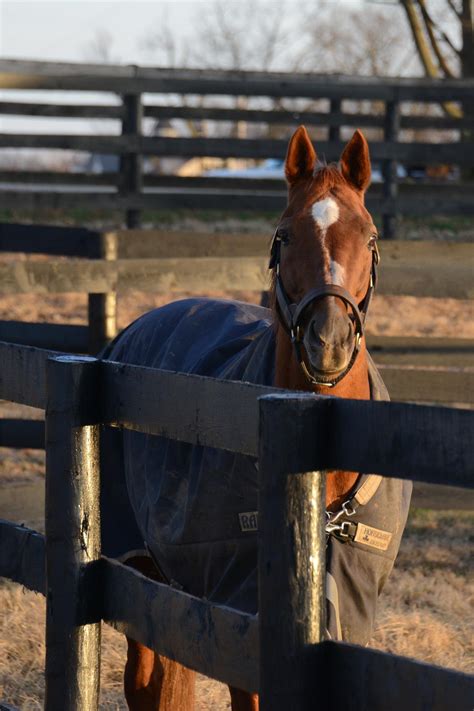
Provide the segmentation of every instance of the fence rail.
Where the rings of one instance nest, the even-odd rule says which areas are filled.
[[[309,126],[339,127],[348,126],[384,129],[385,119],[383,113],[374,114],[370,113],[332,111],[321,112],[293,109],[246,109],[232,108],[150,104],[143,107],[144,118],[166,119],[209,120],[228,122],[243,121],[249,123],[282,124],[292,124],[296,121],[304,121]],[[94,119],[98,118],[122,120],[125,113],[123,106],[112,105],[70,104],[55,104],[0,101],[0,114],[6,115],[57,118],[83,118]],[[473,127],[474,119],[468,116],[456,118],[449,116],[423,116],[401,115],[400,120],[400,129],[468,129]]]
[[[7,208],[69,208],[85,205],[107,210],[126,210],[128,227],[138,226],[142,210],[187,208],[200,209],[277,211],[282,207],[281,197],[258,192],[248,183],[236,199],[226,194],[224,185],[214,185],[213,193],[190,180],[188,196],[177,196],[171,191],[176,178],[168,175],[162,192],[152,196],[143,191],[161,182],[143,176],[142,156],[186,158],[200,156],[222,158],[237,157],[243,159],[283,158],[290,133],[300,123],[327,128],[326,136],[319,136],[318,151],[330,160],[338,160],[342,147],[341,128],[359,126],[378,130],[378,139],[371,142],[372,159],[382,162],[384,180],[383,199],[370,199],[369,207],[383,217],[384,230],[389,238],[396,234],[396,215],[473,214],[473,202],[459,194],[450,198],[448,184],[444,193],[435,188],[426,202],[400,194],[396,162],[424,165],[444,164],[470,167],[474,162],[474,146],[469,138],[474,121],[470,114],[458,119],[441,116],[404,116],[400,108],[405,102],[425,103],[447,101],[463,103],[469,100],[474,85],[472,80],[382,79],[328,75],[217,71],[31,62],[0,59],[0,88],[104,92],[118,95],[119,105],[89,106],[7,101],[0,102],[0,114],[110,120],[115,119],[121,123],[121,135],[22,134],[0,133],[0,148],[80,150],[121,156],[119,175],[112,179],[111,195],[101,193],[110,179],[81,176],[67,178],[61,191],[40,191],[39,176],[23,175],[24,191],[7,190],[0,198],[0,206]],[[202,133],[202,121],[216,122],[224,128],[222,137],[144,135],[143,119],[161,122],[172,120],[201,123],[194,133]],[[263,97],[264,105],[245,108],[216,106],[216,98],[224,96],[235,103],[235,97]],[[224,125],[230,121],[247,123],[259,132],[257,137],[235,138]],[[364,114],[357,109],[351,114],[342,103],[365,101],[385,103]],[[405,130],[430,131],[427,142],[401,140]],[[188,106],[179,98],[184,94],[198,97],[210,105]],[[158,95],[159,105],[144,104],[143,93]],[[324,112],[314,103],[321,99],[329,99],[329,110]],[[453,131],[457,134],[450,143],[443,133],[433,137],[435,131]],[[293,105],[282,108],[280,100],[271,108],[268,101],[283,98]],[[50,175],[43,178],[57,185],[57,177]],[[9,174],[3,171],[2,179],[9,183]],[[271,138],[272,130],[279,127],[276,138]],[[11,180],[16,183],[19,176],[12,173]],[[306,99],[305,108],[297,100]]]
[[[447,698],[459,708],[468,707],[474,688],[472,677],[345,644],[322,642],[324,606],[324,536],[305,538],[305,521],[312,517],[322,525],[324,504],[321,469],[332,467],[368,470],[391,476],[472,487],[472,438],[473,412],[402,404],[355,401],[278,392],[252,386],[86,359],[63,357],[29,348],[1,343],[0,352],[8,366],[0,386],[0,398],[48,404],[47,421],[48,442],[46,504],[47,518],[46,539],[17,525],[0,522],[0,572],[37,590],[44,590],[44,550],[47,564],[47,613],[46,710],[57,708],[58,699],[65,711],[93,711],[98,703],[99,622],[102,618],[152,648],[194,668],[248,690],[260,691],[262,711],[286,709],[290,693],[294,708],[310,709],[317,680],[323,708],[343,708],[348,704],[336,687],[343,675],[347,688],[356,687],[352,708],[397,708],[402,701],[413,709],[444,709]],[[117,563],[98,558],[99,519],[96,505],[98,442],[93,432],[99,423],[112,423],[189,442],[198,442],[259,456],[261,511],[260,605],[258,619],[210,604],[149,580]],[[319,492],[314,509],[293,510],[289,497],[295,490]],[[281,524],[289,512],[302,535],[302,546],[296,552],[290,526]],[[237,412],[246,423],[236,428],[222,425]],[[165,405],[172,391],[177,419]],[[295,571],[294,562],[311,559],[313,564]],[[88,519],[87,541],[80,520]],[[37,557],[34,571],[29,567],[33,554]],[[225,398],[212,398],[225,387]],[[289,661],[297,676],[287,674]],[[390,673],[380,684],[379,672]],[[363,670],[364,690],[357,675]],[[23,559],[14,556],[22,549]]]

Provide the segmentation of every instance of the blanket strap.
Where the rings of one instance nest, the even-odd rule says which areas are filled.
[[[327,536],[333,535],[347,539],[355,531],[356,525],[349,521],[339,521],[343,516],[349,518],[355,515],[359,507],[367,505],[377,491],[382,481],[382,476],[374,474],[362,475],[360,484],[350,499],[344,502],[340,510],[336,512],[326,512],[327,517],[327,521],[325,529]]]

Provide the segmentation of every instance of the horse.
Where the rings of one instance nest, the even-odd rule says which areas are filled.
[[[320,162],[305,127],[299,126],[289,142],[285,164],[289,200],[276,228],[270,247],[271,308],[225,300],[185,299],[149,312],[130,325],[102,352],[101,357],[116,361],[263,384],[324,395],[358,399],[388,399],[387,392],[366,348],[365,321],[376,282],[379,257],[377,229],[363,201],[371,176],[368,143],[358,130],[344,148],[338,165]],[[118,558],[153,579],[172,584],[192,594],[254,613],[257,609],[257,525],[242,519],[243,512],[258,510],[257,464],[252,458],[127,431],[104,431],[101,496],[103,552]],[[366,645],[372,633],[377,599],[395,561],[408,510],[412,484],[363,472],[333,471],[327,473],[326,504],[328,637]],[[131,711],[191,711],[194,703],[194,672],[129,639],[124,685],[126,699]],[[258,711],[258,696],[230,687],[232,711]]]

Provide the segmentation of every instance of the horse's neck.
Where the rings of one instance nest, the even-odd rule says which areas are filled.
[[[338,396],[343,398],[362,399],[370,399],[370,390],[366,344],[363,338],[359,353],[353,366],[349,372],[341,381],[331,388],[323,386],[313,385],[307,380],[295,356],[294,349],[288,336],[279,324],[277,329],[276,340],[275,386],[295,390],[313,391],[318,394]],[[327,474],[326,491],[326,506],[333,509],[341,505],[346,499],[348,492],[354,487],[359,473],[339,471],[332,471]]]

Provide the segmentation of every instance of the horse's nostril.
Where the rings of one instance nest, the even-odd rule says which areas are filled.
[[[310,331],[312,344],[319,347],[323,347],[327,345],[327,340],[322,336],[314,322],[312,322]]]

